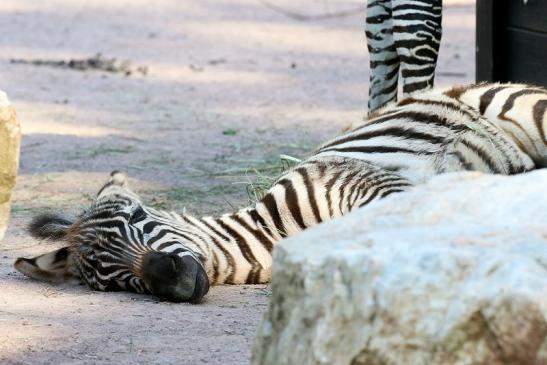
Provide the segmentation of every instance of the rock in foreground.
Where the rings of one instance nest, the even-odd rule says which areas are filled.
[[[509,177],[469,173],[440,176],[412,192],[394,195],[340,219],[318,226],[283,242],[275,251],[271,303],[258,331],[253,348],[253,365],[307,364],[366,365],[433,364],[514,365],[547,364],[547,169],[526,174]]]
[[[11,192],[15,184],[19,160],[20,138],[21,138],[20,127],[14,109],[10,104],[4,92],[0,91],[0,240],[3,238],[9,221]]]

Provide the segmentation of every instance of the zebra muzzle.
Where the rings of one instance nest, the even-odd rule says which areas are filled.
[[[201,264],[194,257],[189,255],[180,257],[176,254],[161,252],[151,252],[146,254],[143,260],[143,279],[153,294],[157,296],[162,300],[174,302],[182,302],[199,303],[209,290],[209,281],[206,273]]]

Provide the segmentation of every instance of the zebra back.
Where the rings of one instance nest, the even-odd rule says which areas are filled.
[[[544,88],[521,84],[494,84],[484,83],[475,85],[456,87],[446,90],[445,94],[468,105],[504,131],[525,153],[529,155],[537,166],[547,167],[547,140],[546,136],[547,124],[547,92]]]

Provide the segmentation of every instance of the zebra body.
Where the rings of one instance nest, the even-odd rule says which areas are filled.
[[[272,187],[255,207],[245,208],[234,214],[227,214],[220,217],[206,217],[199,219],[183,215],[180,220],[186,224],[185,229],[191,231],[196,244],[195,248],[204,260],[205,268],[212,283],[219,284],[265,283],[271,279],[271,254],[274,247],[280,240],[321,222],[343,215],[357,207],[362,206],[375,199],[408,189],[412,184],[399,175],[383,169],[364,161],[339,157],[329,157],[305,161],[277,180]]]
[[[370,77],[368,109],[372,112],[389,103],[397,100],[399,72],[402,80],[403,95],[408,96],[416,92],[432,88],[434,83],[434,76],[442,34],[442,0],[368,0],[367,5],[366,34],[370,60]]]
[[[480,84],[454,88],[447,90],[446,94],[478,111],[481,115],[504,131],[519,147],[525,153],[531,158],[537,167],[547,167],[547,141],[546,137],[547,123],[547,97],[545,89],[521,84],[494,84],[484,83]]]
[[[386,108],[373,116],[369,121],[346,134],[325,145],[318,150],[318,156],[340,156],[363,159],[389,170],[395,171],[416,184],[425,182],[438,173],[471,170],[492,173],[512,174],[530,170],[534,165],[531,159],[498,125],[491,122],[473,108],[437,91],[431,91],[403,100],[399,105]]]
[[[74,219],[54,215],[38,216],[31,225],[31,232],[38,237],[63,240],[69,243],[66,248],[31,259],[17,259],[16,268],[29,276],[44,280],[62,280],[76,276],[97,290],[129,290],[144,293],[151,293],[168,300],[197,302],[204,296],[211,284],[264,283],[271,279],[272,249],[282,239],[323,221],[337,217],[388,195],[408,190],[437,174],[452,171],[475,170],[490,173],[512,174],[524,172],[546,164],[547,93],[544,89],[522,85],[479,84],[423,93],[377,111],[365,123],[323,145],[310,157],[281,176],[255,206],[218,217],[195,217],[157,210],[144,206],[136,194],[127,189],[124,175],[116,172],[101,190],[90,208]]]

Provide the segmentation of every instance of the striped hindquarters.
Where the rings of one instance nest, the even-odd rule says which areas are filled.
[[[518,84],[489,84],[485,83],[474,85],[452,88],[444,92],[445,94],[466,104],[479,112],[483,116],[503,130],[525,153],[529,155],[537,166],[543,167],[547,166],[547,140],[546,136],[547,122],[547,90],[534,86]]]
[[[362,159],[391,171],[397,172],[414,183],[422,183],[435,174],[451,171],[472,170],[494,173],[510,174],[525,171],[533,168],[532,162],[502,130],[484,118],[473,109],[436,91],[431,91],[412,98],[407,98],[397,105],[383,109],[364,124],[324,145],[317,152],[317,157],[335,156]]]

